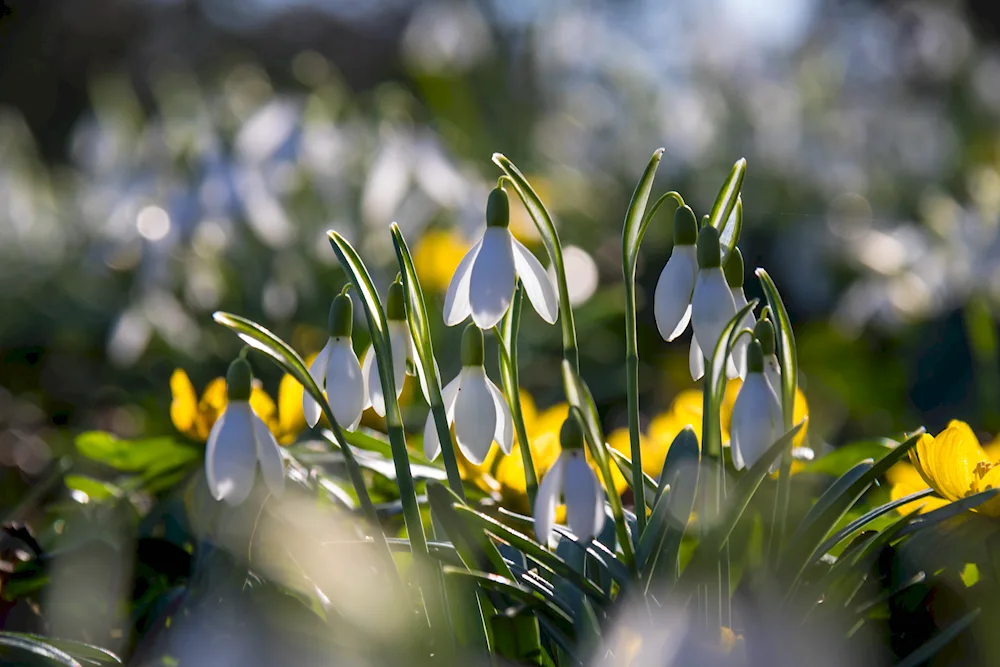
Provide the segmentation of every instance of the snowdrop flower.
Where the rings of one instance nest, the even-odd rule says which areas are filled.
[[[549,324],[555,323],[558,312],[558,295],[544,268],[531,252],[509,232],[509,204],[506,190],[497,187],[489,195],[486,215],[487,227],[483,236],[463,258],[453,276],[445,297],[444,320],[446,325],[452,326],[461,322],[471,314],[476,325],[482,329],[489,329],[496,325],[506,312],[512,299],[517,279],[520,278],[529,299],[537,313]]]
[[[319,387],[326,392],[327,398],[334,417],[339,425],[350,430],[355,430],[360,422],[365,402],[365,385],[360,364],[352,345],[353,305],[350,296],[344,291],[332,301],[329,317],[329,340],[310,366],[310,374]],[[320,407],[307,391],[303,393],[303,413],[310,428],[318,423],[321,412]]]
[[[725,277],[735,304],[736,312],[749,305],[744,290],[744,263],[741,252],[737,247],[727,257],[723,268]],[[746,359],[747,349],[750,341],[744,336],[739,336],[734,344],[731,357],[731,363],[727,369],[728,378],[732,379],[738,375],[742,379],[746,379]],[[750,310],[739,323],[737,330],[745,328],[753,330],[755,323],[754,313]]]
[[[691,317],[691,299],[694,291],[698,268],[696,248],[698,233],[697,222],[693,211],[685,205],[675,211],[673,232],[674,244],[673,250],[658,279],[654,294],[654,316],[659,333],[664,340],[670,342],[680,335],[687,327]]]
[[[454,425],[456,441],[464,457],[472,464],[479,465],[484,461],[493,442],[497,442],[505,454],[510,454],[513,443],[513,425],[511,413],[503,395],[487,376],[484,367],[484,346],[482,330],[470,323],[464,331],[461,350],[462,370],[442,391],[442,399],[449,425]],[[433,460],[440,453],[441,447],[432,413],[427,416],[424,432],[424,451],[428,459]]]
[[[730,441],[734,467],[738,470],[752,466],[777,439],[783,433],[781,409],[774,391],[764,375],[764,355],[760,345],[756,340],[748,344],[747,357],[747,376],[741,387],[733,408],[730,430]],[[772,473],[778,469],[781,462],[777,460],[769,466]]]
[[[250,366],[246,359],[239,357],[231,363],[226,378],[228,401],[225,409],[210,431],[206,446],[206,477],[212,497],[235,507],[246,500],[254,485],[258,463],[266,486],[273,495],[280,496],[284,488],[284,469],[278,443],[266,425],[252,409],[249,402],[253,378]]]
[[[603,526],[606,518],[604,506],[605,501],[604,492],[594,472],[586,460],[584,449],[584,434],[578,419],[572,412],[563,424],[560,434],[561,454],[546,474],[539,488],[534,511],[535,534],[541,544],[548,545],[551,537],[556,509],[562,496],[565,500],[568,526],[580,541],[588,541],[597,535]]]
[[[697,247],[698,270],[691,305],[691,318],[694,334],[701,348],[711,355],[714,351],[723,329],[736,314],[735,302],[721,267],[721,253],[718,230],[706,224],[699,232]]]
[[[404,303],[404,290],[401,282],[398,278],[390,287],[386,303],[387,327],[392,357],[392,366],[396,397],[401,395],[407,369],[407,361],[413,361],[413,342],[406,319]],[[370,345],[363,358],[362,371],[366,389],[363,410],[371,406],[379,416],[384,417],[386,412],[384,397],[379,370],[373,346]]]

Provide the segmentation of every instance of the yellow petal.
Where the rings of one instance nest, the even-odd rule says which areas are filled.
[[[178,368],[173,373],[170,379],[170,386],[172,397],[170,409],[171,420],[178,431],[190,438],[197,439],[198,435],[195,425],[197,414],[197,398],[194,387],[185,371]]]
[[[276,404],[273,400],[263,389],[260,385],[259,381],[255,380],[251,392],[249,402],[254,411],[263,422],[268,425],[269,429],[275,434],[278,429],[278,416]]]
[[[903,462],[898,462],[887,472],[886,477],[890,484],[890,498],[894,501],[909,495],[927,489],[928,485],[913,465]],[[900,514],[905,514],[922,507],[921,512],[927,512],[946,505],[949,501],[936,496],[929,496],[900,506],[897,510]]]
[[[918,453],[923,471],[930,479],[934,488],[946,499],[955,500],[965,497],[971,490],[974,477],[973,472],[977,465],[986,459],[986,455],[972,430],[963,422],[954,421],[936,437],[931,445],[923,447],[922,451]],[[924,443],[923,438],[918,448]]]
[[[618,428],[611,433],[608,437],[608,444],[614,449],[622,453],[631,459],[631,440],[628,428]],[[630,488],[630,480],[626,480],[617,464],[609,458],[609,464],[611,469],[612,477],[616,491],[620,495]],[[588,451],[588,460],[597,475],[599,480],[603,483],[603,479],[600,470],[595,461],[592,461]],[[645,473],[647,466],[645,460],[643,460],[643,467]],[[640,437],[640,447],[646,438]]]
[[[278,416],[279,432],[276,436],[281,444],[289,444],[295,440],[296,436],[304,430],[306,425],[302,408],[303,396],[304,391],[302,385],[291,375],[285,373],[280,382],[278,392]]]
[[[693,389],[686,389],[679,393],[675,398],[671,406],[670,411],[682,429],[684,425],[691,425],[700,436],[703,418],[703,395],[701,391]]]
[[[537,406],[532,396],[523,388],[519,388],[519,394],[521,406],[522,418],[524,422],[526,431],[530,433],[534,424],[538,417]]]
[[[448,287],[456,269],[470,247],[463,237],[454,230],[443,230],[437,229],[424,231],[414,249],[413,258],[414,266],[423,289],[435,292],[445,292]]]
[[[227,394],[225,378],[218,377],[208,383],[198,404],[198,410],[196,425],[199,440],[203,441],[207,440],[210,430],[227,405]]]
[[[1000,487],[1000,466],[992,463],[982,462],[974,469],[973,491],[978,492]],[[1000,517],[1000,498],[995,497],[973,509],[978,513],[994,517]]]
[[[793,425],[798,423],[809,414],[808,403],[805,396],[800,387],[797,384],[793,410]],[[808,420],[796,435],[793,441],[793,446],[801,446],[806,438],[808,427]]]

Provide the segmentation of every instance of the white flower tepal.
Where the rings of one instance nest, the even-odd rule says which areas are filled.
[[[470,314],[476,325],[482,329],[490,329],[498,323],[506,312],[512,299],[517,279],[520,278],[530,302],[542,319],[553,325],[558,314],[558,295],[546,271],[530,251],[509,232],[509,203],[505,189],[497,188],[491,192],[487,207],[487,227],[483,236],[464,257],[457,268],[446,294],[444,309],[445,325],[452,326],[464,321]]]
[[[661,272],[654,293],[654,316],[658,330],[662,338],[670,343],[686,329],[691,317],[691,301],[696,279],[698,267],[696,250],[697,224],[693,211],[685,205],[675,211],[673,233],[674,247],[671,255]]]
[[[541,544],[548,545],[551,538],[556,510],[561,498],[565,501],[568,527],[581,542],[589,541],[599,533],[606,519],[604,490],[592,469],[586,461],[582,428],[577,418],[571,414],[563,424],[560,435],[562,451],[556,461],[546,474],[539,488],[534,511],[535,534]]]
[[[747,377],[741,387],[733,408],[730,430],[730,438],[734,467],[738,470],[752,466],[777,439],[783,433],[781,409],[774,391],[764,375],[764,356],[760,345],[756,340],[749,344],[747,352]],[[771,473],[778,469],[780,461],[776,460],[770,467]]]
[[[233,506],[243,503],[252,491],[258,465],[267,488],[274,496],[280,496],[284,488],[284,469],[278,443],[264,422],[255,413],[249,403],[252,384],[252,375],[249,364],[244,358],[238,358],[230,366],[227,376],[228,401],[225,409],[210,431],[206,445],[206,477],[212,497]]]
[[[711,357],[725,327],[736,314],[735,302],[721,267],[721,251],[718,231],[707,224],[700,230],[698,238],[698,263],[699,267],[692,299],[692,325],[699,344],[707,357]]]
[[[462,348],[462,371],[442,390],[442,399],[449,425],[454,425],[457,444],[463,455],[471,463],[479,466],[485,459],[493,442],[497,442],[505,454],[510,454],[513,444],[513,422],[510,410],[502,393],[487,376],[483,367],[484,355],[482,331],[474,325],[468,325],[463,335]],[[427,416],[424,431],[424,453],[432,461],[440,453],[441,445],[432,413]]]
[[[344,292],[335,298],[331,306],[329,321],[330,338],[308,369],[310,374],[320,389],[325,391],[330,408],[339,425],[349,430],[354,430],[360,422],[366,399],[365,383],[360,364],[352,345],[353,306],[350,296]],[[312,427],[318,423],[321,412],[320,407],[308,392],[303,393],[303,411],[306,422]]]

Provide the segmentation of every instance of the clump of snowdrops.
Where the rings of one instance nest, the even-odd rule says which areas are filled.
[[[979,610],[940,619],[927,632],[906,632],[906,600],[956,564],[931,548],[941,529],[997,494],[987,486],[954,491],[930,479],[888,499],[880,482],[910,456],[922,475],[931,475],[936,440],[917,430],[898,439],[853,444],[811,461],[802,460],[805,419],[795,422],[799,378],[794,334],[779,291],[764,268],[752,272],[764,300],[746,299],[740,240],[745,160],[736,163],[703,217],[675,191],[649,202],[662,151],[655,152],[636,187],[621,232],[630,454],[611,448],[578,360],[577,339],[559,236],[548,210],[519,170],[502,154],[493,156],[502,173],[485,206],[486,231],[456,267],[441,312],[429,312],[406,239],[391,225],[399,275],[381,296],[365,263],[349,242],[334,230],[328,236],[348,283],[333,287],[326,345],[309,363],[267,328],[234,314],[216,312],[215,319],[247,343],[210,400],[197,402],[189,380],[176,376],[174,422],[206,440],[203,472],[181,487],[191,526],[192,589],[217,601],[264,590],[295,607],[295,656],[357,661],[361,664],[490,664],[491,660],[543,665],[776,664],[919,664],[940,652],[971,626]],[[658,331],[668,345],[689,328],[691,378],[702,380],[701,421],[679,431],[657,476],[643,471],[635,276],[641,241],[650,224],[670,224],[674,248],[658,279],[652,305]],[[561,374],[568,413],[558,432],[560,454],[539,476],[525,422],[517,355],[520,318],[537,316],[562,330]],[[485,461],[495,445],[503,456],[520,456],[529,514],[498,506],[462,472]],[[538,228],[556,279],[509,231],[509,197],[519,197]],[[421,434],[405,432],[399,402],[406,375],[415,375],[430,410]],[[174,659],[183,650],[167,629],[204,604],[169,614],[145,655]],[[285,371],[277,406],[258,391],[252,370],[265,357]],[[464,329],[460,349],[435,348],[430,318]],[[302,447],[282,447],[298,409],[319,438]],[[355,309],[363,314],[371,344],[359,359],[354,348]],[[387,438],[358,425],[369,406],[384,420]],[[462,370],[452,379],[440,377],[438,358],[458,356]],[[395,500],[378,502],[376,479],[392,481]],[[484,361],[495,347],[501,377],[489,378]],[[723,405],[728,380],[742,379],[734,403]],[[929,506],[921,502],[936,491],[947,499]],[[722,411],[728,411],[728,441],[723,442]],[[628,489],[620,494],[615,476],[624,476]]]

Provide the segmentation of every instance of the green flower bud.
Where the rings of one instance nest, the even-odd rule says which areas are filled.
[[[571,412],[561,427],[560,436],[560,443],[563,450],[582,450],[585,446],[583,430],[578,418]]]
[[[734,247],[732,252],[728,255],[724,264],[723,268],[727,283],[730,288],[742,288],[744,284],[744,261],[741,253],[738,247]]]
[[[698,226],[696,217],[692,210],[688,206],[684,206],[677,209],[674,216],[673,237],[675,245],[696,245],[698,234]]]
[[[227,393],[229,401],[248,401],[251,394],[253,377],[252,370],[248,361],[242,357],[238,357],[229,366],[226,377]]]
[[[399,279],[398,279],[390,285],[387,298],[387,316],[389,320],[401,321],[406,319],[405,310],[405,298],[403,285]]]
[[[776,345],[774,328],[769,319],[762,319],[755,324],[754,331],[754,337],[760,344],[764,355],[771,355],[775,353],[775,345]]]
[[[341,337],[349,338],[352,334],[353,318],[353,305],[351,297],[347,293],[342,293],[333,299],[330,309],[328,324],[330,336],[334,338]]]
[[[509,202],[507,193],[503,188],[497,187],[491,191],[488,200],[486,214],[486,219],[488,227],[499,227],[506,228],[509,223]]]
[[[713,268],[721,267],[721,249],[719,243],[719,231],[710,225],[704,225],[698,233],[697,244],[697,254],[698,264],[700,269]]]
[[[482,331],[473,324],[468,324],[463,334],[461,350],[461,359],[463,367],[472,366],[482,366],[484,362],[484,340]]]
[[[747,352],[747,373],[763,373],[764,363],[764,353],[761,344],[755,340],[748,345]]]

